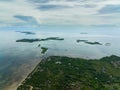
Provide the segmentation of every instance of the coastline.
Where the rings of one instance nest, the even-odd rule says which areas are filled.
[[[37,69],[38,64],[39,65],[39,63],[41,63],[42,61],[45,61],[48,57],[51,57],[46,55],[46,56],[43,55],[41,58],[40,61],[37,62],[36,65],[34,65],[34,67],[29,72],[27,75],[25,75],[25,77],[20,82],[18,82],[18,84],[16,84],[14,87],[11,87],[12,85],[8,89],[5,89],[5,90],[17,90],[17,89],[20,85],[22,85],[23,82],[24,82],[27,77],[29,77],[32,73],[34,73],[35,69]],[[10,88],[11,87],[11,89]],[[14,89],[13,88],[14,88]]]
[[[14,82],[11,83],[13,84],[9,84],[4,88],[2,89],[7,90],[17,90],[17,89],[22,83],[29,75],[33,70],[34,72],[34,70],[38,64],[39,63],[41,62],[41,59],[37,62],[36,63],[33,67],[32,65],[32,69],[29,70],[26,75],[22,76],[23,77],[22,80]]]
[[[102,73],[106,75],[106,68],[105,67],[114,68],[108,65],[108,66],[104,66],[104,64],[107,65],[107,63],[115,62],[113,63],[114,66],[114,63],[117,63],[118,62],[118,65],[119,65],[119,61],[118,58],[120,58],[120,57],[116,56],[115,55],[109,56],[109,57],[107,56],[100,59],[84,59],[84,58],[72,58],[72,57],[66,57],[66,56],[50,56],[48,57],[49,58],[43,59],[41,61],[34,69],[26,78],[22,83],[24,84],[20,84],[21,86],[18,86],[18,87],[22,87],[23,86],[25,88],[26,87],[26,88],[29,87],[29,88],[35,88],[34,86],[31,85],[32,85],[27,83],[28,80],[30,80],[32,78],[33,78],[35,73],[39,72],[39,74],[41,73],[42,74],[44,72],[44,69],[43,70],[41,65],[43,65],[44,66],[44,64],[46,64],[44,68],[46,68],[47,70],[49,70],[49,68],[51,68],[50,71],[52,68],[55,65],[54,69],[56,69],[55,71],[58,69],[59,70],[59,68],[62,68],[63,70],[65,69],[63,68],[65,66],[61,67],[62,64],[65,63],[67,59],[67,63],[65,65],[69,65],[65,67],[67,68],[70,69],[70,68],[67,67],[71,66],[71,64],[75,64],[76,63],[76,64],[80,64],[81,65],[80,63],[76,63],[76,61],[79,62],[83,63],[83,66],[85,65],[85,67],[81,67],[81,68],[84,68],[86,70],[88,68],[88,70],[93,70],[89,72],[90,76],[93,71],[95,73],[94,69],[91,67],[91,64],[95,63],[94,64],[98,64],[97,66],[94,67],[95,68],[99,67],[98,65],[99,65],[99,63],[102,63],[100,64],[101,70],[102,70]],[[48,64],[50,66],[46,67],[47,64],[46,63],[48,63],[51,62],[51,65]],[[51,72],[52,73],[54,70],[53,70],[48,73],[49,74]],[[68,63],[70,59],[70,62],[73,62],[73,63]],[[22,90],[20,88],[16,90]],[[67,72],[71,71],[71,70],[68,70]],[[41,85],[43,85],[44,86],[44,84],[41,83]],[[39,79],[36,79],[39,80],[40,78],[42,78],[41,76]],[[81,83],[77,83],[77,85]],[[75,75],[76,73],[72,74]],[[65,60],[62,60],[62,59],[65,59]],[[116,74],[116,75],[119,75],[119,74]],[[31,82],[31,83],[34,83],[34,82]],[[115,83],[113,85],[118,83]],[[77,66],[76,68],[78,68]],[[71,69],[73,69],[72,67]],[[33,81],[34,79],[32,79]],[[118,86],[118,88],[120,87]],[[38,88],[37,86],[36,88]],[[51,90],[50,88],[49,90]],[[107,86],[110,87],[110,86]],[[74,60],[72,61],[72,60]],[[91,62],[93,62],[91,63]],[[105,62],[103,63],[103,62]],[[102,67],[101,66],[102,65]],[[118,67],[119,68],[119,66]],[[104,77],[104,75],[103,76]],[[44,78],[44,76],[43,77]],[[97,78],[97,76],[96,77]],[[114,78],[114,76],[113,77]],[[116,76],[115,77],[116,78]],[[46,81],[46,79],[45,80]],[[105,85],[107,85],[105,84]],[[110,60],[109,60],[110,59]],[[117,60],[116,60],[117,59]],[[62,61],[61,61],[62,60]],[[80,60],[80,61],[79,61]],[[118,60],[118,61],[117,60]],[[87,66],[86,66],[87,65]],[[90,65],[90,66],[89,65]],[[56,67],[56,68],[55,68]],[[89,68],[90,67],[90,68]],[[90,68],[91,68],[91,69]],[[80,69],[81,70],[81,69]],[[114,69],[113,69],[114,70]],[[46,71],[45,71],[46,72]],[[63,71],[64,72],[64,71]],[[53,73],[54,74],[54,73]],[[64,75],[64,74],[63,74]],[[69,74],[68,75],[69,75]],[[101,75],[101,74],[100,74]],[[54,75],[53,75],[54,76]],[[84,76],[83,76],[84,77]],[[50,78],[50,77],[49,77]],[[86,77],[87,78],[87,77]],[[99,78],[99,77],[98,77]],[[97,79],[96,79],[97,80]],[[54,81],[54,80],[53,80]],[[106,82],[106,81],[105,81]],[[74,83],[75,84],[75,83]],[[35,84],[34,84],[35,85]],[[104,84],[103,85],[104,85]],[[84,85],[83,86],[84,86]],[[56,89],[55,90],[56,90]]]

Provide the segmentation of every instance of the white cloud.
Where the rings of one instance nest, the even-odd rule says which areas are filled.
[[[0,0],[0,8],[1,6],[0,10],[1,14],[0,12],[0,23],[1,21],[0,25],[2,26],[3,25],[7,25],[5,26],[9,25],[13,24],[11,25],[18,23],[23,23],[23,21],[19,20],[14,17],[15,15],[19,15],[32,16],[36,18],[40,15],[40,11],[39,11],[36,9],[34,9],[34,6],[29,3],[25,0],[14,0],[10,2],[1,2]]]
[[[0,1],[0,22],[0,26],[5,25],[12,25],[17,24],[15,23],[22,25],[20,24],[24,23],[24,22],[14,17],[15,15],[30,16],[31,16],[36,19],[39,24],[48,24],[57,25],[55,24],[62,25],[60,24],[67,25],[65,24],[70,25],[102,25],[104,24],[109,25],[107,24],[114,25],[118,25],[118,23],[120,23],[119,17],[120,19],[119,13],[115,14],[111,13],[103,14],[99,14],[99,11],[108,5],[120,5],[120,0],[99,0],[101,1],[95,0],[58,0],[48,0],[45,2],[39,2],[41,1],[36,2],[33,0],[5,0],[7,1],[1,0],[3,1]],[[43,5],[45,7],[41,7],[39,7]],[[59,6],[59,8],[55,8],[58,6]],[[44,8],[46,9],[44,10],[43,8]],[[65,6],[67,7],[62,7]]]

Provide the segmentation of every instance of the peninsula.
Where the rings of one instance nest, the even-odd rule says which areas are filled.
[[[28,76],[21,84],[17,89],[18,90],[120,90],[120,57],[113,55],[112,56],[106,57],[99,59],[91,59],[73,58],[62,56],[53,56],[49,57],[44,60],[41,61],[34,70],[34,71],[29,74]]]

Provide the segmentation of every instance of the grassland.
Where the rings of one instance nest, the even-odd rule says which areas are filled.
[[[80,58],[74,58],[57,56],[53,56],[49,57],[46,59],[41,61],[37,66],[32,73],[30,73],[28,77],[22,83],[18,88],[17,90],[120,90],[120,57],[118,57],[113,55],[109,57],[105,57],[98,60],[92,60],[94,59],[88,60]]]

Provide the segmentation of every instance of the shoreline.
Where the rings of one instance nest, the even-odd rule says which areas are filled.
[[[103,57],[99,59],[92,59],[80,58],[76,57],[64,56],[44,56],[46,57],[42,57],[42,59],[35,65],[34,66],[29,72],[26,76],[25,74],[25,77],[21,80],[17,82],[12,83],[9,87],[9,85],[3,90],[17,90],[17,88],[21,85],[22,85],[23,82],[30,76],[35,73],[38,68],[39,64],[42,62],[46,62],[48,58],[53,57],[61,57],[59,58],[64,57],[76,59],[83,59],[88,61],[89,60],[99,60],[103,58],[106,58],[104,57]],[[107,56],[105,57],[109,57],[111,56]],[[115,54],[115,56],[116,56],[116,55]],[[119,56],[118,55],[118,57],[119,57]]]
[[[42,56],[40,61],[37,63],[36,62],[36,66],[35,64],[33,68],[21,81],[16,85],[18,86],[15,86],[15,90],[17,90],[17,89],[21,84],[22,86],[22,84],[25,80],[25,79],[31,75],[34,71],[36,68],[37,70],[37,67],[39,64],[40,63],[44,60],[45,60],[49,57],[51,56],[49,56],[45,55],[47,56]],[[13,90],[12,87],[11,90]],[[8,88],[8,90],[9,90],[9,89]]]
[[[72,57],[67,57],[67,56],[50,56],[45,59],[42,59],[40,63],[38,63],[38,65],[34,68],[34,70],[27,76],[26,79],[22,82],[23,84],[21,84],[21,86],[18,86],[19,88],[18,90],[22,90],[20,88],[24,87],[25,88],[29,87],[30,88],[32,87],[32,88],[39,88],[40,89],[40,87],[34,87],[34,85],[37,85],[34,83],[34,81],[30,82],[30,80],[34,80],[34,79],[30,79],[36,76],[34,76],[34,73],[35,75],[38,73],[38,76],[39,74],[42,74],[43,76],[41,77],[40,78],[38,77],[39,79],[37,79],[38,81],[37,82],[39,82],[40,85],[42,85],[42,87],[44,87],[44,84],[45,82],[44,82],[40,84],[41,81],[39,81],[40,80],[40,78],[42,78],[43,81],[43,77],[47,84],[47,80],[48,78],[46,79],[44,78],[44,75],[45,75],[46,78],[46,74],[48,75],[49,73],[52,73],[53,74],[52,77],[54,77],[54,75],[55,73],[52,73],[52,72],[54,72],[54,69],[57,69],[55,70],[56,71],[56,70],[59,70],[59,66],[60,68],[63,68],[62,70],[64,70],[64,67],[67,67],[68,69],[70,69],[70,67],[69,66],[71,66],[72,64],[74,65],[76,63],[76,64],[80,64],[81,65],[82,64],[83,66],[82,67],[80,66],[80,68],[77,67],[75,69],[77,68],[77,70],[81,70],[82,68],[85,69],[85,72],[88,72],[89,74],[88,75],[90,74],[91,75],[92,72],[97,73],[94,69],[96,68],[97,69],[97,67],[101,67],[102,73],[106,75],[106,70],[107,68],[104,67],[108,67],[112,69],[113,68],[113,71],[115,68],[114,68],[108,65],[108,66],[104,66],[103,61],[105,63],[105,65],[107,65],[108,62],[110,64],[110,63],[114,65],[114,63],[117,63],[119,65],[119,60],[118,60],[120,58],[119,56],[111,55],[111,56],[107,56],[100,59],[84,59],[84,58],[72,58]],[[115,77],[116,78],[119,74],[117,74],[115,72],[116,76],[113,76],[113,78]],[[91,64],[93,64],[94,65],[95,64],[95,67],[93,68],[93,67],[91,67]],[[52,70],[52,71],[49,71],[49,73],[47,74],[47,71],[44,70]],[[62,64],[65,64],[65,66],[61,67]],[[48,66],[46,66],[46,63],[49,63]],[[42,73],[44,72],[44,73],[46,73],[46,74],[43,75]],[[76,76],[76,73],[72,74]],[[71,69],[74,70],[73,66]],[[88,72],[89,70],[92,70],[92,71]],[[110,75],[115,73],[111,73],[111,74],[109,73]],[[118,83],[113,83],[113,84],[118,84]],[[71,71],[71,70],[68,70],[68,72]],[[96,76],[96,78],[100,78]],[[43,69],[42,66],[45,68]],[[67,62],[66,65],[65,62]],[[114,63],[111,63],[111,62],[114,62]],[[99,66],[99,63],[100,63],[100,66]],[[52,70],[52,67],[53,67],[53,70]],[[29,80],[29,83],[28,83],[28,80]],[[32,83],[34,83],[33,86]],[[68,63],[70,61],[70,63]],[[51,64],[49,62],[51,62]],[[79,63],[77,63],[77,62],[79,62]],[[98,66],[96,66],[98,64]],[[86,66],[84,67],[84,65]],[[101,67],[101,65],[103,66]],[[86,71],[87,69],[88,71]],[[105,76],[103,75],[103,77]],[[92,75],[91,77],[93,77]],[[79,84],[77,83],[77,85]],[[50,88],[49,90],[51,90]],[[45,67],[44,64],[45,64]],[[49,81],[52,82],[52,81]],[[76,62],[76,61],[78,61]],[[91,62],[93,62],[91,63]],[[93,63],[95,63],[93,64]],[[41,66],[41,65],[43,65]],[[54,66],[54,65],[56,65]],[[118,67],[119,68],[119,66]],[[92,68],[90,69],[90,68]],[[61,70],[60,71],[61,72]],[[63,71],[63,72],[65,72]],[[58,73],[58,74],[60,74]],[[96,75],[98,75],[96,74]],[[102,75],[100,74],[100,75]],[[54,80],[53,81],[54,82]],[[105,85],[107,85],[105,84]],[[109,86],[109,87],[111,87]],[[73,63],[72,62],[73,62]],[[81,64],[80,63],[81,63]],[[87,66],[86,65],[87,65]],[[90,66],[89,65],[90,65]],[[56,67],[56,68],[55,68]],[[46,69],[45,69],[46,68]],[[51,68],[51,69],[50,69]],[[39,73],[38,73],[39,72]],[[36,73],[36,74],[35,74]],[[99,73],[98,74],[99,74]],[[64,75],[64,74],[63,75]],[[68,74],[69,75],[69,74]],[[84,77],[84,76],[83,76]],[[49,77],[50,78],[50,77]],[[79,77],[80,78],[80,77]],[[87,77],[86,77],[87,78]],[[36,80],[36,79],[35,79]],[[51,79],[50,79],[51,80]],[[91,79],[90,79],[91,80]],[[35,81],[36,82],[36,81]],[[114,82],[114,81],[113,81]],[[48,82],[49,83],[49,82]],[[30,84],[31,83],[31,84]],[[45,84],[46,85],[46,84]],[[94,84],[93,84],[94,85]],[[103,85],[104,85],[104,84]],[[29,86],[30,86],[30,87]]]
[[[34,72],[34,70],[39,63],[40,63],[42,59],[40,60],[36,63],[37,64],[33,66],[31,70],[30,68],[30,71],[25,75],[21,77],[23,77],[22,80],[16,81],[17,82],[12,82],[12,83],[7,85],[7,87],[4,87],[3,90],[17,90],[17,88],[21,85],[22,85],[23,82],[28,76],[33,70]]]

